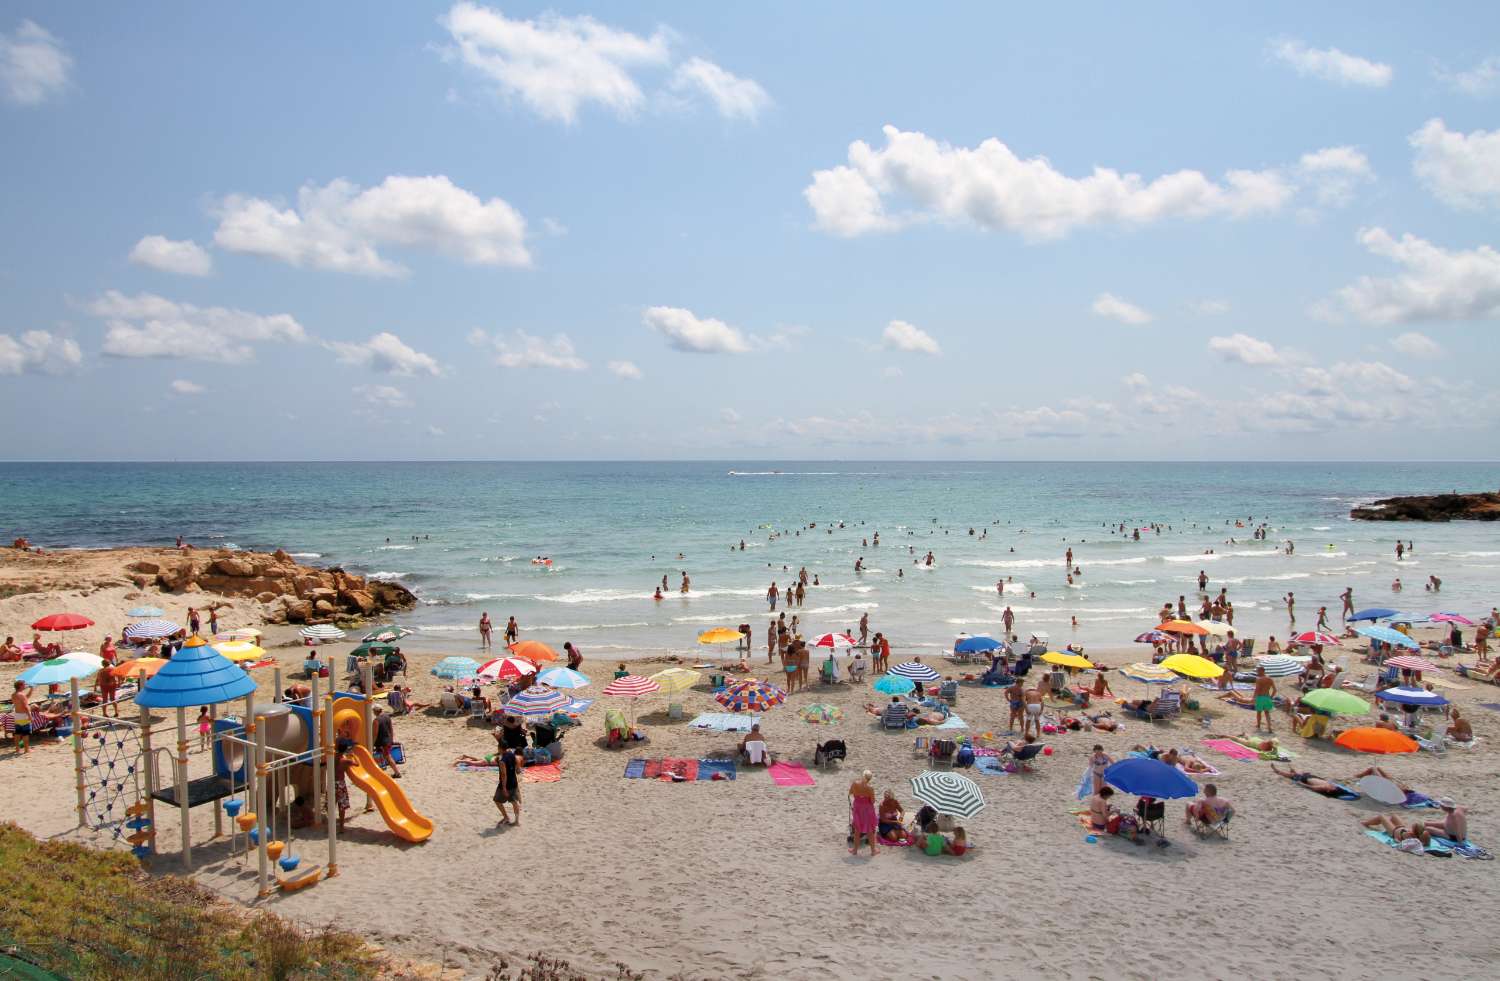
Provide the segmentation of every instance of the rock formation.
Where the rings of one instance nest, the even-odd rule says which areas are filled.
[[[1469,520],[1492,521],[1500,520],[1500,493],[1477,493],[1467,494],[1451,493],[1435,495],[1395,497],[1376,501],[1369,505],[1352,509],[1350,513],[1352,519],[1371,521],[1424,521],[1445,522],[1453,520]]]

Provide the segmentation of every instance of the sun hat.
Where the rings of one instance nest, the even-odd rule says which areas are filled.
[[[1454,798],[1445,796],[1438,799],[1437,802],[1440,808],[1447,809],[1455,809],[1458,805]]]

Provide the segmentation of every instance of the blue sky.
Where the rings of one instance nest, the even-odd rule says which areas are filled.
[[[1492,5],[1270,4],[1228,10],[1181,3],[1144,15],[1114,4],[1059,12],[1006,5],[791,5],[268,4],[245,7],[18,3],[0,10],[0,204],[0,410],[12,421],[0,442],[3,459],[455,459],[726,458],[1242,459],[1495,458],[1500,412],[1495,379],[1500,292],[1500,9]]]

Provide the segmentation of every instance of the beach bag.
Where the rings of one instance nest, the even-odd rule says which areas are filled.
[[[388,750],[388,754],[391,761],[397,765],[404,765],[406,761],[403,744],[399,743],[392,743]]]

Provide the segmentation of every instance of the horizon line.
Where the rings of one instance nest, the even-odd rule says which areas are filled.
[[[670,458],[644,458],[511,459],[455,458],[371,459],[339,458],[320,459],[304,458],[270,459],[158,459],[148,460],[88,459],[33,459],[0,460],[0,466],[51,465],[216,465],[265,464],[307,465],[358,464],[401,465],[408,464],[498,464],[521,465],[548,464],[730,464],[765,463],[788,464],[997,464],[1103,465],[1126,464],[1174,465],[1193,464],[1242,465],[1254,464],[1339,465],[1362,464],[1392,464],[1388,459],[1330,459],[1326,460],[1249,458],[1232,460],[1187,458],[1165,459],[1053,459],[1037,458],[1015,459],[949,458],[914,459],[841,457],[775,458],[736,457]],[[1414,459],[1403,461],[1400,465],[1445,464],[1486,465],[1500,464],[1500,459],[1451,459]]]

